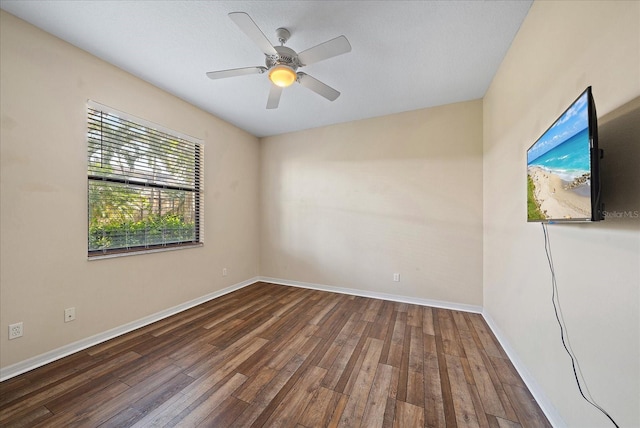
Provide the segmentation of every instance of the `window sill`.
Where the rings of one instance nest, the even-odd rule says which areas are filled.
[[[198,243],[198,244],[170,246],[162,248],[157,248],[144,250],[140,250],[116,252],[107,254],[97,254],[88,256],[87,259],[89,261],[105,259],[139,255],[146,254],[163,252],[180,250],[196,248],[203,247],[203,243]]]

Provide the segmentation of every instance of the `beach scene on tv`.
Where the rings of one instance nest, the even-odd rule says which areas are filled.
[[[587,220],[591,218],[590,146],[588,124],[588,97],[586,91],[552,126],[527,152],[528,221],[563,220]]]

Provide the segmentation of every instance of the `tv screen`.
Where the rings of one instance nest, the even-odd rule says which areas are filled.
[[[601,220],[599,162],[601,155],[597,145],[597,121],[591,87],[588,87],[527,151],[527,202],[528,221],[556,222],[587,221]]]

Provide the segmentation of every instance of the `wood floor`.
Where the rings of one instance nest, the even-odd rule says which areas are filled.
[[[267,427],[276,426],[299,427],[534,427],[550,425],[480,315],[270,284],[257,283],[153,324],[75,354],[0,384],[0,426],[49,427],[156,427]]]

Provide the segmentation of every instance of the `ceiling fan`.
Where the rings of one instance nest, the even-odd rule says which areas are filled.
[[[278,28],[275,32],[281,46],[273,46],[248,14],[241,12],[233,12],[228,15],[245,34],[260,48],[265,55],[265,66],[248,67],[209,72],[205,74],[212,79],[216,79],[253,74],[262,74],[267,73],[272,84],[269,94],[266,109],[274,109],[278,107],[283,88],[287,87],[296,82],[331,101],[336,100],[341,93],[336,90],[305,73],[296,70],[305,66],[352,51],[351,45],[345,36],[340,36],[298,53],[284,45],[290,37],[290,32],[284,28]]]

